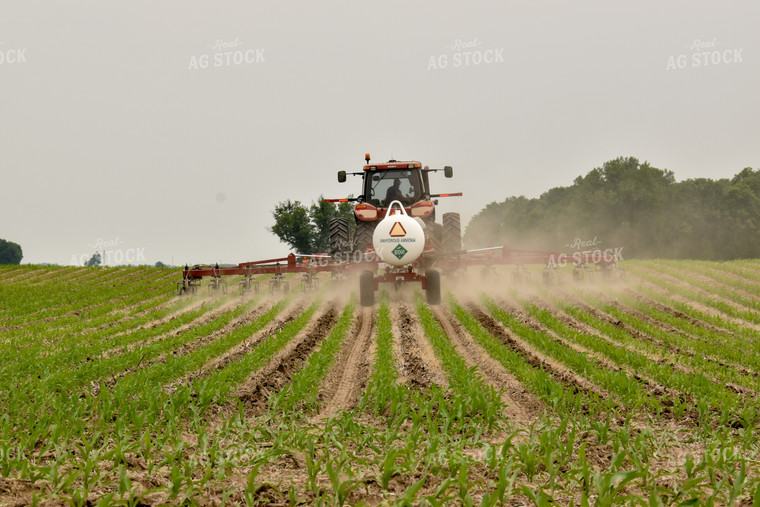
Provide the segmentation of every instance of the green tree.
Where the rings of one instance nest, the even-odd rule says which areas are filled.
[[[335,214],[335,208],[334,203],[327,203],[320,194],[320,198],[309,207],[309,215],[313,228],[314,233],[312,241],[312,253],[325,252],[329,252],[329,225],[330,221]]]
[[[590,240],[597,236],[604,247],[624,247],[628,257],[652,257],[683,258],[723,260],[760,257],[760,172],[747,167],[731,179],[712,180],[703,178],[676,182],[673,172],[656,168],[633,157],[621,157],[610,161],[575,179],[572,186],[550,189],[538,198],[508,197],[502,202],[489,204],[472,219],[465,232],[465,244],[471,248],[504,244],[517,248],[532,248],[560,250],[575,238]]]
[[[97,266],[101,265],[102,261],[101,256],[99,252],[95,252],[91,258],[85,263],[85,266]]]
[[[352,217],[353,206],[349,203],[327,203],[321,194],[316,202],[312,203],[308,208],[299,201],[292,201],[288,200],[277,204],[272,212],[275,224],[267,230],[273,233],[282,241],[288,244],[296,253],[305,254],[323,253],[329,251],[329,225],[332,218],[337,216]],[[353,225],[353,220],[349,220],[349,224]]]
[[[288,244],[296,253],[305,254],[309,254],[313,253],[312,246],[315,234],[314,228],[310,222],[308,209],[299,201],[286,200],[277,204],[273,212],[275,223],[269,230],[273,233],[282,241]]]
[[[13,242],[1,239],[0,240],[0,264],[20,264],[20,262],[23,257],[21,246]]]
[[[326,202],[321,194],[316,202],[312,204],[309,210],[309,217],[314,227],[313,248],[314,253],[322,253],[329,252],[330,246],[329,242],[330,236],[330,222],[332,218],[339,217],[347,218],[350,230],[356,225],[353,219],[353,206],[350,202],[332,203]]]

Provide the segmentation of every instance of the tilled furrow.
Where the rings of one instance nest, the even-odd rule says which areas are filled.
[[[515,337],[501,324],[475,304],[471,304],[466,308],[484,328],[504,345],[520,355],[527,364],[534,368],[543,370],[556,381],[567,386],[575,394],[583,393],[588,399],[595,395],[601,400],[610,398],[607,393],[557,362],[550,359]]]
[[[398,345],[397,356],[400,361],[399,370],[403,381],[415,388],[425,388],[433,384],[445,387],[446,381],[446,375],[426,340],[419,322],[406,304],[402,304],[391,306],[394,336],[398,336]]]
[[[490,384],[501,391],[501,395],[506,407],[506,413],[510,420],[517,422],[529,422],[534,420],[541,406],[540,402],[510,373],[499,363],[488,355],[447,311],[440,306],[431,308],[436,318],[469,367],[476,366]]]
[[[370,360],[371,354],[368,353],[371,347],[373,324],[373,313],[371,308],[362,308],[350,338],[344,345],[343,349],[319,396],[324,408],[321,413],[322,416],[329,416],[341,410],[350,409],[356,405],[361,391],[365,386],[370,372]]]
[[[266,409],[268,398],[273,394],[279,391],[292,380],[294,374],[299,371],[310,355],[323,339],[327,336],[338,320],[339,313],[335,305],[331,305],[305,333],[301,333],[296,337],[282,350],[273,356],[269,363],[259,370],[244,384],[238,388],[236,398],[243,402],[247,416],[254,416]]]

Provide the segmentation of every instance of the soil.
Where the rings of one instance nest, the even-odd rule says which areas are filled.
[[[230,300],[214,310],[207,312],[190,322],[183,325],[172,331],[127,345],[119,348],[107,350],[102,357],[108,357],[114,355],[120,355],[127,351],[142,347],[177,335],[188,330],[210,322],[225,312],[239,305],[238,301]],[[129,331],[125,331],[112,335],[112,339],[143,329],[153,329],[159,325],[174,320],[182,315],[202,308],[208,300],[203,299],[195,302],[179,311],[175,312],[171,315]]]
[[[269,396],[276,392],[289,383],[293,376],[307,360],[309,356],[321,341],[327,336],[338,320],[338,312],[335,305],[330,305],[306,330],[297,336],[282,350],[271,359],[268,364],[253,374],[251,378],[238,388],[236,397],[243,402],[247,417],[253,417],[266,409]]]
[[[689,395],[662,385],[650,378],[642,376],[628,366],[620,366],[601,354],[587,349],[579,345],[568,343],[554,333],[543,328],[539,323],[534,321],[531,325],[536,330],[542,329],[556,340],[588,356],[605,369],[616,372],[622,372],[638,381],[641,387],[653,397],[659,399],[665,408],[662,414],[666,419],[674,416],[671,408],[674,404],[673,399],[677,399],[682,403],[686,403],[690,406],[696,406],[696,401]],[[547,302],[537,301],[537,306],[550,310],[554,316],[562,320],[571,327],[596,336],[600,339],[616,346],[620,346],[595,330],[586,326],[569,315],[564,314],[560,310],[549,307]],[[684,373],[688,374],[694,372],[662,357],[651,354],[645,351],[637,350],[636,352],[659,364],[665,364]],[[684,424],[696,425],[698,421],[696,409],[685,412],[680,420]],[[611,317],[598,310],[593,309],[576,300],[577,305],[586,311],[593,310],[598,313],[597,318]],[[527,315],[525,319],[532,320]],[[637,330],[633,330],[639,334]]]
[[[387,491],[379,485],[381,448],[402,444],[405,440],[381,442],[389,418],[356,408],[370,375],[375,351],[375,314],[373,308],[359,308],[332,367],[318,392],[322,413],[303,420],[303,434],[285,434],[285,444],[276,442],[284,425],[279,413],[269,412],[271,395],[285,390],[335,326],[345,302],[332,300],[315,312],[305,327],[259,369],[233,390],[233,399],[206,410],[201,421],[184,419],[180,422],[181,456],[194,467],[194,480],[209,472],[220,478],[206,482],[190,501],[202,505],[236,504],[291,505],[290,487],[301,504],[337,503],[331,477],[323,466],[316,473],[316,493],[308,486],[311,455],[307,457],[306,442],[314,439],[317,455],[323,464],[346,455],[354,464],[370,456],[354,470],[355,487],[345,503],[374,505],[400,502],[405,490],[424,477],[427,481],[417,496],[419,503],[425,495],[434,496],[444,479],[420,467],[404,469],[392,475]],[[466,444],[463,453],[473,458],[467,470],[475,504],[497,482],[497,472],[480,459],[483,442],[497,449],[514,436],[513,443],[537,446],[536,434],[555,422],[551,411],[507,369],[484,350],[445,306],[429,307],[466,364],[477,369],[487,384],[498,390],[505,404],[504,420],[520,425],[514,434],[510,423],[477,435],[476,442]],[[408,297],[395,298],[390,307],[396,359],[401,383],[410,390],[424,390],[434,385],[447,389],[448,380],[415,313],[415,295],[410,288]],[[670,488],[687,480],[681,466],[685,455],[702,456],[708,444],[698,436],[695,411],[677,418],[669,411],[657,416],[638,409],[627,413],[632,438],[645,430],[670,443],[648,457],[647,466],[664,473],[656,478]],[[542,369],[573,393],[615,401],[612,394],[537,349],[503,325],[476,302],[479,288],[472,288],[472,300],[456,292],[465,307],[486,330],[534,369]],[[181,504],[181,497],[169,497],[172,473],[168,460],[168,447],[141,455],[135,446],[124,451],[123,464],[142,505]],[[551,331],[513,301],[503,300],[504,288],[491,288],[498,305],[517,317],[523,324],[584,355],[609,371],[623,371],[636,380],[651,396],[665,399],[680,396],[682,401],[696,406],[696,402],[573,342],[571,334]],[[241,359],[300,315],[315,296],[308,294],[293,299],[271,323],[188,375],[164,386],[166,390],[211,374]],[[264,298],[221,330],[187,343],[166,355],[143,361],[105,381],[108,386],[129,374],[165,360],[172,354],[185,355],[258,318],[270,309],[280,295]],[[695,357],[695,353],[641,332],[600,309],[589,308],[576,298],[570,301],[599,319],[616,325],[636,339],[662,347],[646,354],[651,360],[680,369],[676,355]],[[54,493],[47,479],[27,480],[0,477],[0,505],[29,505],[36,496]],[[520,286],[520,297],[544,308],[570,328],[614,344],[614,339],[565,313],[537,286]],[[585,443],[586,457],[594,473],[608,473],[617,450],[609,443],[602,444],[592,429],[578,433],[571,454]],[[363,451],[356,440],[327,442],[328,434],[340,427],[327,417],[339,415],[347,410],[353,423],[372,426],[379,430]],[[108,357],[173,337],[219,317],[224,311],[251,301],[232,297],[221,306],[171,332],[106,352],[100,357]],[[104,482],[90,489],[85,503],[93,505],[118,488],[118,466],[109,458],[99,463]],[[245,447],[245,457],[232,459],[228,470],[221,452],[207,469],[193,459],[206,459],[201,448],[229,439],[232,445],[221,449],[232,454]],[[154,328],[204,306],[209,299],[204,293],[165,317],[125,332]],[[715,332],[728,332],[685,315],[664,303],[656,303],[632,289],[621,289],[650,305]],[[668,331],[696,340],[705,340],[619,303],[620,310]],[[553,502],[559,505],[582,501],[573,482],[569,489],[553,492]],[[51,463],[57,450],[43,442],[31,454],[37,465]],[[545,467],[531,483],[517,462],[518,484],[537,488],[544,485]],[[251,497],[245,496],[253,463],[264,456]],[[118,279],[96,280],[101,275],[82,270],[70,278],[91,277],[93,284],[114,284]],[[504,502],[509,505],[530,505],[534,500],[517,493]],[[22,283],[52,279],[49,274],[33,275],[17,274]],[[725,388],[751,399],[756,393],[731,383]],[[72,457],[61,472],[77,471],[80,462]],[[615,412],[611,432],[623,427],[623,418]],[[246,421],[228,417],[237,411],[241,401]],[[399,429],[402,435],[412,429],[408,420]],[[283,454],[264,455],[282,444]],[[729,369],[733,367],[714,358],[704,358]],[[466,441],[469,436],[452,434],[453,441]],[[758,476],[750,459],[748,477]],[[59,497],[46,505],[66,505]],[[572,460],[558,473],[571,472]],[[738,423],[727,430],[738,435]],[[134,281],[143,275],[133,274],[125,278]],[[99,424],[95,416],[84,424]],[[609,290],[602,295],[612,303]],[[300,426],[301,418],[293,412],[294,419]],[[627,485],[620,495],[632,492]],[[447,491],[456,495],[454,484]],[[343,472],[339,480],[350,478]],[[158,306],[174,304],[175,299]],[[169,272],[162,279],[177,275]],[[631,455],[624,466],[631,466]]]
[[[608,399],[609,395],[604,391],[576,374],[571,370],[560,363],[548,357],[512,334],[499,322],[489,315],[481,308],[475,304],[468,304],[468,310],[483,327],[503,344],[519,354],[533,368],[544,370],[556,381],[566,385],[573,393],[583,393],[589,397],[594,392],[601,400]]]
[[[399,339],[393,341],[398,342],[397,357],[399,361],[398,368],[402,382],[413,388],[422,389],[434,384],[444,387],[447,382],[445,373],[426,338],[417,318],[407,303],[393,303],[391,307],[391,316],[393,324],[393,335]]]
[[[734,333],[726,329],[722,328],[688,315],[677,309],[665,304],[656,301],[644,295],[629,289],[626,293],[635,298],[640,302],[653,307],[660,311],[667,313],[675,317],[686,321],[695,326],[701,327],[709,331],[726,335],[736,337]]]
[[[123,371],[102,380],[108,386],[115,385],[118,380],[139,370],[160,362],[166,362],[167,357],[171,355],[186,355],[223,335],[228,333],[253,321],[266,311],[266,307],[259,305],[256,308],[233,320],[221,329],[211,334],[190,342],[184,344],[168,353],[165,353],[149,360],[140,360],[136,366]],[[182,331],[176,330],[169,335],[172,336],[178,336]],[[169,384],[166,389],[172,389],[174,384]],[[99,382],[93,382],[92,386],[98,386]],[[96,391],[95,393],[90,393],[94,396],[97,395]]]
[[[505,368],[497,361],[489,356],[448,312],[442,307],[431,307],[438,321],[469,367],[476,366],[490,384],[500,391],[501,397],[506,406],[505,413],[512,422],[519,423],[529,423],[534,420],[541,409],[542,403],[533,395]]]
[[[373,336],[373,313],[372,308],[362,307],[354,325],[332,369],[320,390],[319,399],[323,408],[321,412],[321,416],[328,417],[340,410],[350,409],[356,406],[361,392],[366,385],[371,367]]]
[[[751,311],[755,310],[745,306],[716,294],[710,293],[690,283],[685,279],[680,279],[662,272],[647,268],[648,271],[668,282],[705,297],[711,298],[739,311]],[[714,308],[703,305],[697,302],[687,300],[680,296],[675,296],[677,300],[685,302],[701,312],[719,316],[744,326],[760,331],[760,325],[730,316]],[[686,272],[685,276],[690,276],[690,272]],[[663,289],[663,293],[668,293]]]
[[[303,307],[297,304],[284,312],[282,317],[277,318],[272,322],[248,338],[207,363],[200,369],[173,384],[190,384],[194,379],[202,378],[222,369],[227,365],[236,362],[264,339],[275,334],[281,330],[288,324],[297,318],[299,314],[303,312]],[[216,336],[220,336],[236,328],[254,321],[271,308],[267,306],[261,306],[247,314],[246,318],[238,323],[232,323]],[[209,342],[211,340],[204,340],[201,345]]]

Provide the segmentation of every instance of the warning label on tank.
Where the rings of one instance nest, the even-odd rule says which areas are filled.
[[[389,234],[392,237],[402,237],[406,236],[406,231],[400,222],[396,222],[392,227]]]
[[[398,246],[390,252],[400,260],[408,251],[400,244]]]

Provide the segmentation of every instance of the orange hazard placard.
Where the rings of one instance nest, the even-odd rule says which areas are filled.
[[[402,237],[406,236],[406,231],[400,222],[396,222],[391,228],[389,233],[391,237]]]

